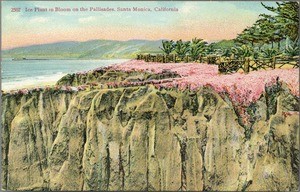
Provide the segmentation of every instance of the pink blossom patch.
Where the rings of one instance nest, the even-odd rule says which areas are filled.
[[[184,89],[189,88],[193,90],[203,86],[211,86],[218,92],[227,92],[233,101],[246,106],[258,99],[264,91],[265,87],[275,84],[277,78],[286,83],[293,94],[299,97],[299,69],[281,69],[269,70],[253,71],[248,74],[240,73],[236,73],[228,75],[223,75],[218,73],[218,65],[213,65],[194,63],[161,63],[147,62],[139,60],[132,60],[123,63],[111,66],[110,68],[114,70],[146,72],[155,73],[161,73],[166,70],[177,73],[182,78],[174,78],[172,82],[161,83],[161,86],[166,87],[177,87],[180,89]]]

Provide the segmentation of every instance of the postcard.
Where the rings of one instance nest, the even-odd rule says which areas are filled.
[[[1,106],[1,190],[8,191],[218,191],[296,191],[299,187],[299,100],[299,2],[293,1],[58,1],[5,1],[1,2]]]

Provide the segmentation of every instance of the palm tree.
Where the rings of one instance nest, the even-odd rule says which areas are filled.
[[[249,57],[253,55],[253,49],[252,47],[245,45],[243,45],[239,47],[238,46],[234,47],[232,47],[231,52],[234,54],[237,59],[244,59],[245,57]]]
[[[190,41],[184,42],[180,39],[181,40],[176,41],[175,50],[175,51],[180,59],[183,60],[183,59],[187,54],[190,50]]]
[[[230,49],[227,49],[223,50],[223,52],[221,56],[224,57],[230,57],[232,53]]]
[[[211,43],[207,46],[206,46],[205,50],[205,54],[210,55],[208,54],[213,54],[215,51],[215,43]]]
[[[173,51],[175,47],[174,42],[173,40],[169,41],[165,40],[167,41],[162,40],[162,46],[164,47],[158,47],[167,55],[168,55]]]
[[[201,39],[193,38],[190,47],[190,53],[193,60],[197,60],[202,53],[204,52],[205,47],[207,43],[208,42],[203,41],[203,39]]]

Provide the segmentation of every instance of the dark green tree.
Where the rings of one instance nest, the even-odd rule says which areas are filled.
[[[253,56],[254,51],[252,47],[247,45],[243,45],[241,46],[237,46],[232,48],[231,51],[237,59],[245,59],[243,58],[247,57]]]
[[[208,42],[203,41],[203,39],[201,39],[193,38],[190,47],[190,54],[193,60],[197,60],[198,59],[200,55],[204,53],[205,47],[207,43]]]
[[[180,59],[183,60],[184,57],[189,53],[190,49],[190,41],[184,42],[180,39],[181,40],[176,41],[175,47],[175,51]]]
[[[254,47],[254,44],[259,42],[259,34],[257,32],[257,25],[253,25],[253,26],[247,28],[243,30],[241,34],[238,34],[238,35],[235,41],[242,44],[251,44],[252,47]]]
[[[224,50],[223,51],[222,56],[225,57],[230,57],[232,53],[230,49],[226,49]]]
[[[258,32],[262,43],[271,43],[272,50],[274,47],[274,43],[278,43],[278,52],[280,49],[280,41],[284,39],[284,35],[281,28],[279,27],[281,26],[276,23],[276,19],[273,17],[269,15],[263,14],[261,14],[259,19],[256,21],[255,25],[257,25],[259,29]]]
[[[175,46],[174,42],[173,40],[169,41],[165,40],[162,40],[162,47],[160,47],[161,50],[167,55],[168,55],[174,50]]]
[[[205,54],[209,55],[210,54],[214,54],[216,48],[215,47],[216,44],[215,43],[211,43],[207,46],[206,46],[205,50]]]
[[[275,25],[280,26],[282,29],[283,33],[294,41],[298,39],[299,19],[299,4],[300,3],[296,2],[286,1],[288,2],[276,2],[276,7],[267,6],[262,3],[261,4],[268,10],[276,14],[274,17],[276,20]]]

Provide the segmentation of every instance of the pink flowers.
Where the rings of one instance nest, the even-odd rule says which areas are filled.
[[[264,91],[265,86],[270,86],[276,83],[277,78],[286,83],[293,94],[299,97],[299,73],[298,69],[279,69],[263,71],[255,71],[248,74],[238,73],[227,75],[222,75],[218,74],[218,69],[217,65],[213,65],[193,63],[162,63],[146,62],[139,60],[132,60],[127,62],[111,66],[112,69],[124,71],[130,71],[149,72],[158,74],[164,71],[168,71],[179,74],[180,78],[168,79],[173,82],[161,82],[159,87],[177,87],[181,90],[189,89],[194,90],[200,87],[209,85],[219,93],[224,92],[228,93],[233,102],[236,102],[244,106],[248,106],[252,102],[257,101]]]
[[[94,72],[114,71],[137,72],[145,72],[159,74],[164,79],[157,80],[153,79],[144,81],[145,80],[137,79],[140,81],[130,82],[106,82],[104,85],[97,82],[91,82],[86,85],[82,85],[77,87],[63,86],[46,87],[45,89],[41,88],[36,88],[32,91],[38,91],[49,90],[69,92],[75,92],[84,90],[95,87],[100,88],[106,87],[111,88],[138,86],[142,86],[151,84],[160,90],[164,88],[175,88],[179,90],[188,90],[195,91],[201,87],[205,86],[209,86],[219,93],[227,93],[234,103],[240,106],[249,106],[250,103],[258,100],[265,89],[265,86],[270,86],[275,84],[277,80],[281,81],[286,83],[291,91],[291,93],[299,97],[299,73],[298,69],[279,69],[263,71],[253,71],[248,74],[240,73],[236,73],[228,75],[222,75],[218,74],[218,65],[213,65],[194,63],[162,63],[146,62],[139,60],[132,60],[124,63],[118,64],[112,66],[100,68],[93,71]],[[28,90],[26,91],[19,91],[19,94],[28,94]],[[173,74],[177,74],[175,79]],[[15,92],[11,92],[11,94],[15,94]],[[87,73],[85,72],[80,75]]]

